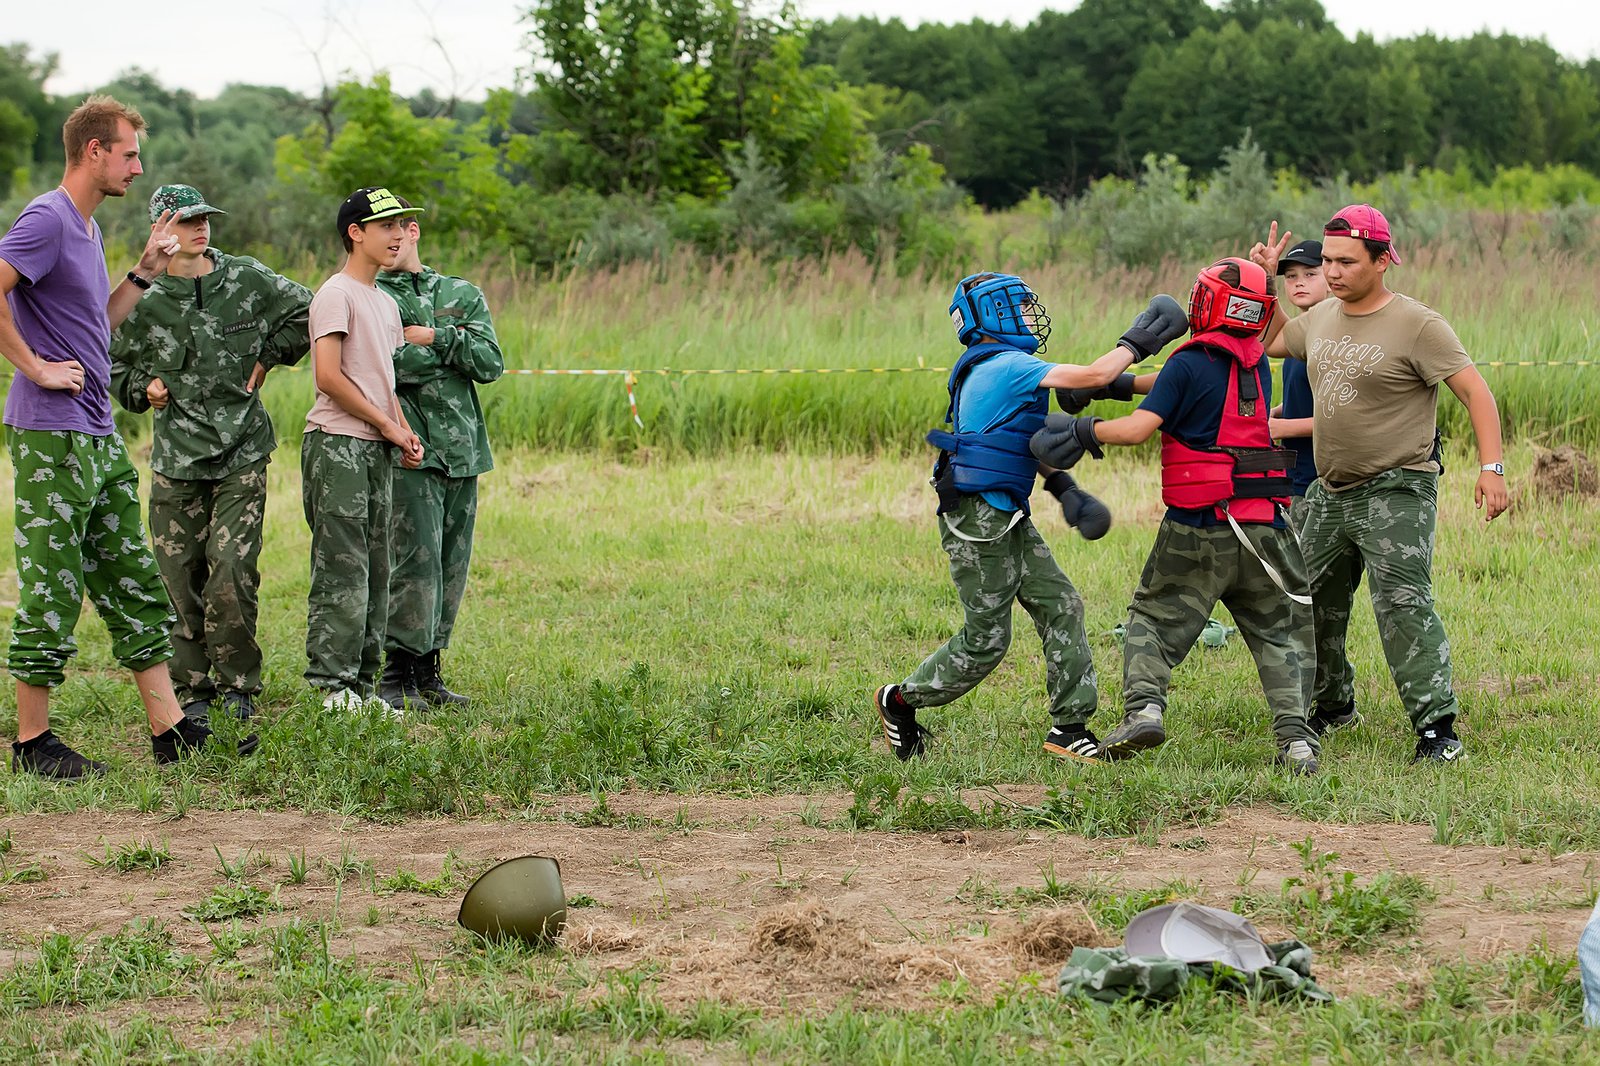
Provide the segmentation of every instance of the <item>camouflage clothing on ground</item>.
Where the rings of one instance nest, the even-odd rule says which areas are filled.
[[[136,474],[119,434],[100,436],[70,431],[7,429],[6,440],[15,472],[14,539],[18,581],[18,603],[8,651],[8,670],[23,684],[54,687],[63,681],[65,665],[77,651],[74,631],[86,593],[99,612],[111,636],[113,655],[125,666],[139,672],[167,660],[173,655],[168,633],[174,619],[140,517]]]
[[[1124,645],[1124,703],[1129,712],[1153,703],[1165,710],[1172,670],[1186,658],[1219,600],[1228,608],[1254,659],[1280,743],[1304,739],[1317,751],[1318,743],[1306,720],[1313,666],[1311,607],[1294,602],[1272,581],[1260,561],[1243,546],[1231,526],[1193,527],[1164,517],[1130,607]],[[1243,524],[1245,535],[1295,594],[1306,594],[1305,566],[1291,531],[1262,524]]]
[[[313,430],[305,433],[302,443],[303,506],[311,534],[311,572],[306,643],[308,666],[305,677],[315,687],[330,689],[351,688],[365,694],[372,689],[380,670],[388,609],[391,548],[391,444]]]
[[[950,571],[965,613],[964,627],[931,655],[901,685],[901,695],[912,708],[946,705],[972,689],[1000,663],[1011,642],[1013,602],[1020,603],[1032,618],[1043,645],[1050,713],[1057,727],[1082,726],[1097,707],[1096,675],[1084,628],[1082,600],[1029,519],[1023,518],[1006,531],[1013,514],[996,509],[978,496],[970,495],[953,511],[939,517],[942,545],[950,559]],[[951,532],[947,519],[971,537],[998,539],[986,542],[966,541]]]
[[[1353,699],[1354,670],[1346,653],[1346,638],[1356,585],[1365,567],[1382,647],[1392,676],[1415,731],[1460,711],[1453,691],[1449,644],[1434,604],[1431,578],[1438,475],[1427,470],[1392,469],[1351,488],[1334,492],[1319,478],[1306,494],[1307,509],[1300,540],[1312,591],[1317,663],[1312,702],[1319,709],[1339,709]]]
[[[422,655],[447,647],[466,585],[477,506],[476,477],[494,465],[476,385],[494,382],[505,370],[488,307],[481,291],[468,282],[424,267],[419,273],[383,272],[377,283],[397,301],[404,324],[431,327],[435,333],[432,345],[405,344],[395,352],[396,389],[404,414],[424,445],[424,462],[419,471],[396,470],[394,487],[395,540],[386,648]]]
[[[150,524],[156,559],[178,620],[171,636],[175,652],[170,666],[173,683],[181,702],[213,699],[228,690],[256,695],[261,692],[261,652],[256,638],[259,578],[258,561],[262,546],[267,483],[267,459],[219,479],[173,479],[154,472],[150,500]]]
[[[265,459],[275,448],[273,427],[257,392],[245,389],[256,362],[267,368],[297,363],[308,350],[307,314],[311,297],[310,290],[273,272],[254,259],[207,250],[213,270],[197,279],[160,275],[113,337],[111,390],[130,412],[150,410],[147,388],[158,377],[170,392],[168,405],[155,411],[151,469],[172,479],[219,479]]]
[[[1130,956],[1125,949],[1076,947],[1057,977],[1058,993],[1065,997],[1082,997],[1109,1004],[1134,999],[1160,1003],[1175,999],[1194,977],[1210,982],[1213,989],[1245,994],[1259,999],[1333,1002],[1334,996],[1313,982],[1311,968],[1313,953],[1304,943],[1292,940],[1265,945],[1274,962],[1248,974],[1213,962],[1188,963],[1171,956]]]

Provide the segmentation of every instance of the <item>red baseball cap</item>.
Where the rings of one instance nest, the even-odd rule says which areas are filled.
[[[1384,215],[1369,204],[1355,204],[1339,210],[1330,221],[1342,220],[1349,226],[1348,230],[1336,230],[1325,227],[1324,236],[1347,236],[1359,239],[1375,241],[1389,245],[1388,252],[1392,262],[1399,264],[1402,259],[1393,245],[1390,227]]]

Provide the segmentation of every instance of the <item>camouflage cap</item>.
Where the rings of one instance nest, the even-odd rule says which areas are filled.
[[[194,187],[184,184],[169,184],[159,187],[153,194],[150,201],[150,222],[155,223],[164,212],[175,212],[178,221],[186,221],[202,215],[227,214],[221,210],[208,204],[201,193]]]

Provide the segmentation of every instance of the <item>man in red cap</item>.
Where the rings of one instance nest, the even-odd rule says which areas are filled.
[[[1356,720],[1352,670],[1344,648],[1356,577],[1365,568],[1386,660],[1417,737],[1413,761],[1458,762],[1466,754],[1454,726],[1460,709],[1452,687],[1449,644],[1434,605],[1431,576],[1438,476],[1442,471],[1436,444],[1437,386],[1444,383],[1469,410],[1481,466],[1474,499],[1490,521],[1507,508],[1499,417],[1494,397],[1449,324],[1431,308],[1386,287],[1386,271],[1400,262],[1386,218],[1372,206],[1360,203],[1339,211],[1324,227],[1322,269],[1333,297],[1284,325],[1280,312],[1268,332],[1268,355],[1304,359],[1315,396],[1313,440],[1319,479],[1308,489],[1300,542],[1310,580],[1317,656],[1311,723],[1321,733]],[[1278,238],[1275,222],[1266,243],[1253,247],[1251,258],[1273,273],[1288,237]]]

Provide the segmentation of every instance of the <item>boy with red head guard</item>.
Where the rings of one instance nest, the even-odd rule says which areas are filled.
[[[1279,747],[1278,762],[1299,775],[1316,772],[1319,746],[1305,716],[1314,665],[1311,617],[1304,562],[1280,511],[1290,496],[1288,469],[1293,457],[1272,445],[1268,425],[1273,383],[1260,338],[1276,307],[1267,272],[1248,260],[1227,257],[1201,271],[1190,294],[1190,340],[1170,357],[1137,412],[1109,421],[1089,416],[1052,415],[1031,442],[1035,456],[1050,466],[1069,470],[1086,452],[1100,459],[1103,444],[1139,444],[1161,430],[1162,497],[1168,507],[1132,602],[1124,646],[1124,719],[1099,747],[1100,759],[1125,758],[1165,742],[1164,715],[1172,669],[1184,660],[1219,600],[1228,607],[1256,662]]]

